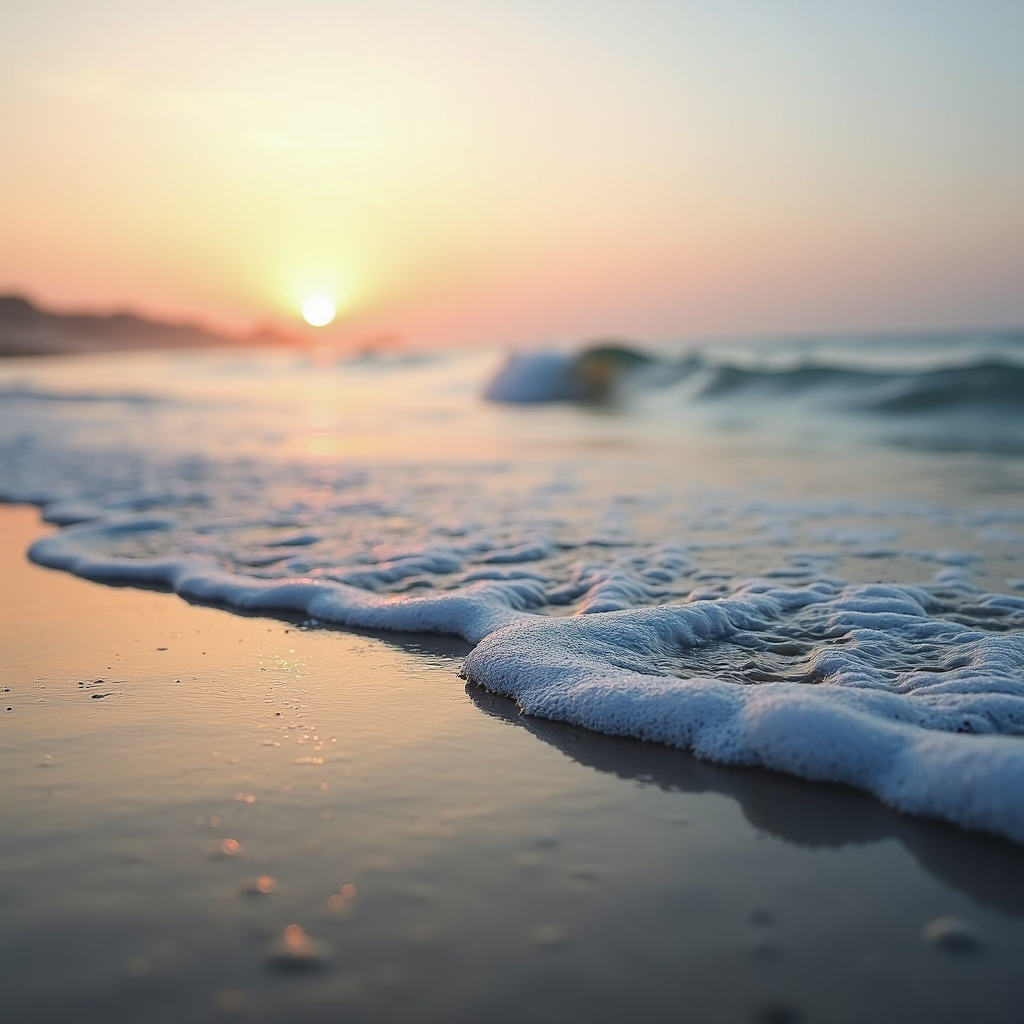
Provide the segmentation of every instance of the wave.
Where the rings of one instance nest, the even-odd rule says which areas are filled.
[[[34,388],[21,384],[15,384],[7,387],[0,387],[0,402],[6,402],[88,404],[98,404],[116,403],[140,406],[150,406],[162,404],[165,400],[151,394],[139,392],[112,392],[95,390],[85,391],[53,391]]]
[[[717,763],[756,766],[863,789],[897,810],[1024,842],[1024,598],[972,586],[960,557],[935,556],[947,565],[931,584],[850,584],[809,567],[759,578],[725,577],[710,591],[683,551],[664,545],[632,545],[625,560],[610,553],[601,565],[586,537],[554,539],[522,530],[499,539],[427,522],[421,544],[332,547],[330,529],[346,537],[392,519],[389,508],[350,501],[352,522],[339,525],[338,504],[311,516],[252,506],[262,482],[237,476],[226,483],[236,506],[219,509],[216,492],[184,509],[170,494],[160,514],[125,514],[126,498],[93,505],[91,517],[34,543],[30,553],[35,562],[100,582],[166,588],[191,601],[219,604],[241,612],[291,615],[319,624],[410,632],[455,634],[477,645],[464,662],[465,677],[492,692],[514,699],[523,713],[690,750]],[[208,478],[224,483],[231,467],[210,467]],[[66,491],[54,511],[68,522]]]
[[[986,361],[973,364],[922,371],[885,372],[821,365],[806,365],[788,369],[751,369],[735,366],[709,367],[696,393],[699,398],[766,397],[774,399],[797,395],[838,398],[846,409],[897,415],[942,412],[967,409],[998,414],[1024,411],[1024,366],[1006,361]]]
[[[122,397],[139,391],[130,375],[121,389],[104,380],[93,403],[79,381],[70,401],[51,401],[46,375],[0,391],[0,500],[35,502],[60,530],[31,547],[34,561],[102,582],[168,589],[191,601],[339,626],[459,635],[476,646],[464,664],[469,680],[514,700],[526,714],[692,750],[707,761],[755,766],[864,789],[893,808],[1024,843],[1024,600],[1019,584],[1023,513],[1015,490],[1005,508],[981,509],[972,477],[923,492],[902,478],[934,472],[934,463],[904,452],[876,498],[868,497],[875,456],[845,419],[817,455],[804,446],[737,463],[732,477],[666,453],[659,441],[681,427],[675,408],[729,410],[724,418],[772,426],[785,403],[812,411],[802,429],[844,409],[870,423],[926,424],[915,436],[931,442],[955,420],[962,436],[1020,434],[1021,369],[1009,357],[914,369],[818,363],[770,367],[696,358],[668,360],[605,344],[579,356],[519,357],[491,384],[492,399],[611,401],[635,388],[639,401],[658,392],[638,418],[531,415],[532,436],[520,416],[496,417],[471,399],[481,367],[392,368],[348,377],[349,391],[327,391],[344,417],[325,437],[317,423],[331,404],[269,403],[266,389],[252,388],[245,417],[235,404],[169,399],[155,411]],[[389,456],[358,457],[343,445],[379,423],[404,432]],[[474,449],[464,439],[500,427],[516,434],[507,445]],[[601,439],[611,431],[659,442],[610,452]],[[780,478],[782,491],[769,493],[745,476],[751,463]],[[838,492],[814,479],[823,459],[844,466]],[[709,447],[698,414],[687,425],[693,452]],[[298,368],[293,382],[299,395],[323,371]],[[328,456],[307,444],[338,441]]]
[[[692,356],[679,360],[666,360],[627,346],[601,346],[588,348],[573,355],[549,352],[512,355],[487,386],[484,397],[499,402],[597,401],[613,399],[625,386],[648,388],[682,384],[688,400],[761,399],[775,401],[802,398],[817,399],[846,410],[901,415],[968,409],[997,414],[1024,412],[1024,365],[1007,359],[990,359],[922,370],[887,370],[815,363],[779,368],[717,363],[705,357]]]
[[[929,614],[929,598],[919,589],[889,586],[777,588],[760,581],[726,599],[554,621],[519,620],[487,636],[466,659],[465,676],[493,692],[514,699],[523,713],[563,721],[612,735],[630,736],[692,750],[697,756],[723,764],[756,766],[866,790],[899,811],[932,817],[1024,842],[1024,809],[1017,794],[1024,781],[1024,679],[1024,634],[985,634]],[[654,668],[687,652],[731,646],[749,655],[770,647],[768,636],[800,607],[812,608],[823,630],[804,657],[804,679],[741,685],[713,674],[676,676]],[[940,650],[937,662],[930,664],[919,652]],[[878,668],[878,656],[890,666],[890,672]],[[1012,614],[1016,622],[1024,611],[1023,603]]]
[[[476,580],[442,593],[398,597],[323,578],[260,579],[223,570],[206,557],[125,558],[96,551],[97,543],[168,527],[161,519],[78,526],[36,542],[30,555],[38,563],[104,582],[166,587],[191,600],[224,604],[239,611],[299,614],[320,623],[411,632],[453,633],[477,645],[465,661],[465,678],[516,702],[523,713],[686,749],[717,763],[760,767],[867,790],[892,808],[1024,842],[1024,678],[1024,599],[979,591],[954,577],[945,589],[876,584],[852,586],[819,580],[804,586],[781,586],[766,580],[747,581],[726,598],[559,618],[530,614],[545,603],[543,584],[535,577]],[[728,660],[748,669],[744,678],[712,673],[725,648]],[[986,630],[956,622],[958,612],[985,619]],[[703,660],[710,674],[695,672]]]
[[[604,401],[612,398],[625,381],[636,376],[643,370],[650,371],[651,382],[672,373],[671,365],[637,349],[617,344],[603,344],[590,347],[574,355],[550,352],[511,355],[485,390],[485,398],[494,401],[513,403],[534,403],[558,401]]]

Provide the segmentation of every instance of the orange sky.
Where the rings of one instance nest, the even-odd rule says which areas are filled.
[[[293,325],[306,295],[323,291],[340,301],[339,338],[395,330],[414,344],[537,343],[611,334],[653,339],[816,330],[1024,323],[1024,6],[1002,2],[850,4],[589,0],[309,2],[40,1],[0,12],[0,289],[21,291],[55,308],[126,308],[240,330],[259,320]]]

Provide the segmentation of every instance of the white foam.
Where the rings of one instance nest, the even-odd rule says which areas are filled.
[[[342,626],[457,634],[478,645],[465,664],[471,679],[517,700],[525,712],[691,749],[701,757],[859,786],[898,809],[1024,841],[1024,596],[992,592],[1011,570],[1010,588],[1024,589],[1005,560],[1006,524],[1024,523],[1024,510],[931,504],[908,492],[901,500],[758,493],[753,487],[684,495],[662,461],[640,486],[629,475],[638,446],[611,464],[604,448],[591,468],[580,453],[594,436],[575,421],[553,440],[573,456],[536,468],[518,437],[504,460],[459,458],[458,442],[498,416],[521,422],[524,412],[460,407],[448,448],[410,460],[303,459],[289,446],[303,429],[294,412],[260,404],[242,419],[266,432],[245,437],[250,456],[237,452],[238,411],[175,404],[114,401],[101,387],[95,401],[44,399],[27,390],[0,396],[0,499],[36,502],[62,530],[37,542],[30,553],[38,562],[102,582],[165,587],[192,601],[216,602],[246,612],[287,613]],[[407,415],[408,390],[390,394],[386,371],[365,407],[389,425]],[[854,561],[872,575],[898,571],[924,583],[851,585],[839,577]],[[426,402],[412,430],[431,422],[437,410]],[[594,417],[598,433],[611,421]]]
[[[199,556],[167,558],[120,558],[94,553],[88,549],[134,529],[146,531],[163,528],[163,521],[146,520],[135,523],[89,524],[73,527],[36,542],[29,551],[32,559],[46,566],[66,570],[84,578],[110,584],[166,587],[188,600],[222,604],[240,611],[303,614],[323,623],[414,632],[453,633],[473,642],[516,619],[516,612],[544,604],[543,589],[531,578],[471,583],[460,589],[426,597],[401,599],[392,594],[378,594],[346,583],[312,577],[293,577],[260,579],[223,570],[210,560]]]
[[[798,587],[751,580],[728,598],[652,608],[607,609],[649,597],[606,568],[583,566],[575,590],[548,592],[544,578],[531,573],[495,573],[445,592],[407,598],[322,578],[259,579],[223,570],[205,557],[122,558],[95,552],[134,533],[161,533],[171,525],[161,518],[76,525],[37,542],[30,553],[36,561],[103,582],[165,585],[187,599],[222,603],[239,610],[298,613],[329,624],[409,631],[454,633],[479,644],[465,662],[469,679],[516,700],[523,711],[609,733],[670,744],[722,763],[753,765],[865,789],[895,808],[1024,842],[1024,702],[1024,632],[984,632],[943,617],[943,601],[927,588],[890,585],[843,587],[821,580]],[[805,680],[750,683],[664,670],[715,646],[755,659],[790,634],[811,635],[815,641],[793,669]],[[977,591],[963,583],[968,602],[989,621],[1024,624],[1024,599]],[[578,616],[557,619],[528,612],[585,593]]]
[[[521,619],[489,635],[467,657],[467,677],[494,692],[513,698],[525,713],[568,722],[613,735],[625,735],[689,749],[701,757],[722,763],[757,766],[867,790],[895,809],[1024,842],[1024,678],[1024,634],[984,634],[926,615],[919,594],[897,587],[847,588],[836,599],[816,601],[818,616],[848,642],[834,650],[823,644],[811,659],[818,683],[769,682],[747,685],[704,677],[681,678],[650,670],[652,665],[676,658],[681,650],[750,642],[782,617],[796,595],[787,591],[752,593],[725,600],[558,620]],[[870,663],[881,647],[891,649],[939,643],[941,671],[884,672]]]

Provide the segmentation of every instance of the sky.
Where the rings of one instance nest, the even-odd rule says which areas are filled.
[[[793,0],[203,0],[37,0],[0,7],[0,292],[18,291],[53,309],[110,311],[123,309],[240,332],[259,322],[297,327],[303,299],[320,292],[337,300],[340,316],[326,331],[352,342],[386,333],[415,346],[528,345],[615,336],[653,341],[742,335],[933,329],[1024,324],[1024,4],[1018,0],[803,2]]]

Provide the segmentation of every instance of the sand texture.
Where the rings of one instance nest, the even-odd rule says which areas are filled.
[[[457,640],[363,636],[191,606],[172,595],[99,586],[28,564],[23,551],[42,532],[32,508],[3,508],[3,713],[0,961],[10,1019],[21,1021],[339,1020],[377,1021],[660,1020],[670,1016],[706,1021],[1016,1020],[1024,929],[1024,853],[1006,844],[893,814],[861,794],[757,771],[719,768],[673,750],[518,715],[512,703],[466,685],[457,675],[466,646]]]

